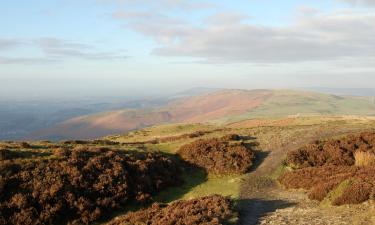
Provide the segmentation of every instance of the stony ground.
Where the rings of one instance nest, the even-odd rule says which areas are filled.
[[[272,178],[272,174],[282,162],[285,155],[286,151],[294,149],[313,140],[335,136],[352,132],[349,130],[339,130],[341,131],[317,132],[307,132],[305,136],[299,140],[295,140],[286,146],[282,147],[278,146],[270,146],[269,153],[259,164],[257,168],[245,178],[241,186],[241,199],[240,224],[245,225],[254,225],[258,224],[263,225],[355,225],[368,225],[375,224],[375,204],[369,203],[353,206],[334,207],[321,205],[317,202],[308,199],[306,193],[299,191],[288,191],[279,186],[276,181]]]

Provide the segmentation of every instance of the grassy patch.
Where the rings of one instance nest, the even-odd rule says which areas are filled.
[[[352,181],[349,179],[340,183],[335,189],[330,192],[329,193],[323,201],[321,202],[321,206],[326,207],[331,206],[332,204],[335,200],[336,199],[342,195],[344,191],[352,185]]]

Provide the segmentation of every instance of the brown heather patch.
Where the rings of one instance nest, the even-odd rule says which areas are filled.
[[[185,201],[177,201],[169,205],[154,204],[149,208],[126,214],[111,221],[108,225],[124,225],[137,224],[160,225],[185,225],[189,224],[212,225],[216,225],[225,224],[226,221],[232,217],[232,204],[229,199],[218,195],[211,196]]]
[[[225,140],[233,139],[233,138],[237,139],[238,135],[225,136],[225,137],[221,139],[216,138],[208,139],[201,139],[185,145],[179,149],[178,154],[185,160],[192,164],[205,169],[209,173],[222,175],[227,174],[243,174],[248,172],[253,163],[255,156],[254,152],[249,149],[242,143],[231,143]]]
[[[132,203],[142,204],[151,201],[152,195],[165,188],[180,183],[180,171],[178,164],[165,155],[158,153],[148,153],[115,151],[104,148],[81,147],[73,149],[61,148],[55,150],[53,157],[33,159],[10,159],[7,155],[9,151],[0,150],[1,156],[5,155],[0,162],[0,224],[88,224],[111,214],[114,210]]]
[[[289,165],[298,169],[286,173],[279,177],[280,183],[287,188],[297,189],[302,188],[310,191],[308,198],[323,201],[328,195],[333,205],[354,204],[358,204],[373,198],[375,191],[375,172],[374,159],[375,133],[363,133],[358,135],[350,135],[339,140],[330,140],[323,142],[316,142],[306,146],[296,151],[292,151],[288,155],[287,161]]]
[[[365,152],[375,152],[375,133],[368,132],[357,135],[350,135],[344,138],[338,140],[318,141],[307,145],[295,151],[292,151],[288,153],[287,161],[290,166],[297,168],[313,167],[326,165],[347,166],[351,166],[355,164],[354,153],[358,151]]]

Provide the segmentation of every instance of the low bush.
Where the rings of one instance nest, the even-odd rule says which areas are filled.
[[[182,158],[192,164],[205,169],[207,172],[215,174],[242,174],[248,172],[252,165],[255,155],[253,151],[247,148],[244,144],[240,143],[230,143],[217,138],[211,139],[201,139],[185,145],[180,148],[178,152]]]
[[[307,145],[295,151],[288,152],[287,161],[290,166],[294,168],[300,168],[321,166],[326,165],[347,166],[351,166],[355,164],[355,160],[354,156],[355,152],[359,151],[364,152],[370,152],[375,153],[375,133],[368,132],[357,135],[350,135],[344,138],[336,140],[318,141]]]
[[[221,139],[221,140],[226,141],[239,141],[241,140],[241,136],[240,136],[237,134],[230,134],[223,136]]]
[[[299,189],[300,188],[309,190],[309,198],[321,201],[327,198],[333,205],[356,204],[364,202],[372,198],[375,192],[375,151],[374,147],[375,141],[375,133],[364,133],[357,135],[350,135],[338,140],[330,140],[323,142],[318,141],[312,144],[306,146],[296,151],[292,151],[288,155],[287,161],[291,167],[296,169],[288,172],[279,177],[280,183],[287,188]]]
[[[6,149],[0,149],[0,160],[9,160],[19,158],[21,157],[21,154],[18,152]]]
[[[119,217],[107,224],[108,225],[142,224],[155,225],[191,225],[195,224],[204,225],[216,225],[225,224],[233,215],[233,207],[230,199],[217,195],[210,196],[186,201],[177,201],[169,205],[154,204],[149,208],[134,212],[129,213],[124,216]]]
[[[330,196],[330,200],[333,205],[356,204],[364,202],[371,199],[372,193],[375,193],[375,180],[373,179],[375,175],[375,167],[349,167],[327,166],[312,168],[307,168],[285,173],[278,179],[286,188],[301,189],[299,188],[309,190],[309,198],[315,200],[322,201],[332,192],[338,191],[336,189],[344,182],[348,182],[349,184],[339,189],[341,189],[334,197]]]
[[[40,158],[33,160],[0,160],[0,224],[62,224],[66,223],[77,224],[87,224],[109,215],[118,208],[135,203],[142,204],[150,201],[152,195],[165,188],[181,183],[179,165],[168,157],[160,153],[148,153],[115,151],[102,148],[89,148],[82,147],[73,149],[60,148],[54,152],[55,157],[49,158]]]

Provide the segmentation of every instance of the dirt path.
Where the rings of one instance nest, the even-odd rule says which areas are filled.
[[[246,177],[241,186],[240,219],[240,224],[245,225],[254,225],[258,224],[265,225],[351,225],[355,224],[360,225],[375,224],[375,210],[372,204],[364,204],[356,206],[328,207],[321,207],[319,203],[308,199],[306,193],[297,191],[288,191],[283,189],[277,184],[275,180],[269,177],[277,168],[284,158],[287,151],[295,149],[311,141],[323,138],[327,138],[351,132],[349,131],[329,131],[331,132],[315,134],[317,133],[308,134],[299,140],[281,148],[272,148],[269,153],[255,170]]]

